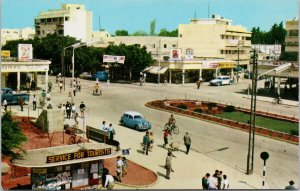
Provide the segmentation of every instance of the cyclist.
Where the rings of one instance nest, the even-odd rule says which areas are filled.
[[[172,113],[169,119],[167,124],[170,126],[175,126],[176,122],[175,117],[174,119],[173,115]]]
[[[279,104],[280,104],[281,100],[281,97],[279,95],[276,100],[276,103]]]

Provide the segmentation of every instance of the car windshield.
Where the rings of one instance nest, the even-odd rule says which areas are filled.
[[[133,119],[144,118],[140,115],[137,115],[133,117],[135,118]]]
[[[220,77],[216,78],[221,80],[223,78]]]

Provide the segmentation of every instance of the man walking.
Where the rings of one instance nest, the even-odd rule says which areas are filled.
[[[122,182],[122,170],[123,162],[121,156],[118,156],[117,159],[116,163],[117,171],[117,177],[119,182]]]
[[[3,103],[2,104],[4,107],[5,113],[7,110],[7,104],[8,104],[6,100],[4,99]]]
[[[164,135],[163,133],[164,141],[163,147],[165,148],[168,143],[168,139],[169,135],[171,135],[170,131],[168,129],[164,130]]]
[[[19,106],[20,104],[21,111],[23,111],[24,100],[22,96],[20,96],[18,100]]]
[[[189,151],[191,144],[191,139],[187,131],[186,134],[184,137],[184,143],[186,147],[186,154],[190,153],[189,152]]]
[[[109,174],[109,171],[107,175],[106,174],[106,178],[105,182],[104,187],[108,189],[106,190],[113,190],[114,184],[114,180],[113,176]]]
[[[35,112],[36,108],[36,105],[37,99],[34,93],[32,101],[33,100],[32,102],[33,104],[33,109]]]
[[[166,165],[165,163],[166,169],[166,179],[170,179],[170,175],[172,168],[171,162],[172,158],[171,154],[172,155],[169,151],[168,154],[166,158]]]
[[[80,108],[81,116],[82,117],[84,117],[84,112],[86,107],[84,103],[82,102],[84,101],[82,101],[79,107]]]
[[[144,135],[143,140],[144,150],[144,154],[145,152],[147,156],[148,154],[149,147],[150,145],[149,133],[147,130],[146,135]]]
[[[207,173],[206,174],[202,179],[202,185],[203,189],[208,189],[209,185],[208,178],[209,180],[210,175],[211,174]]]

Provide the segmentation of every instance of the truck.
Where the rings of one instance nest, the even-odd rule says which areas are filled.
[[[29,98],[30,98],[29,94],[25,93],[16,93],[12,90],[14,89],[8,88],[1,88],[1,103],[5,100],[6,100],[8,104],[18,104],[19,97],[22,96],[25,102],[29,102]]]

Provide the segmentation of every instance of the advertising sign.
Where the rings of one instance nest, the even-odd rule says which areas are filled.
[[[33,55],[32,50],[32,44],[18,44],[18,60],[21,61],[28,61],[32,60],[33,56],[31,55]]]
[[[170,52],[170,60],[180,60],[181,58],[181,49],[171,49]]]
[[[8,50],[1,50],[1,57],[4,58],[9,58],[10,56],[10,51]]]
[[[125,56],[121,56],[107,55],[103,55],[103,64],[104,62],[111,63],[117,63],[124,64],[125,60]]]

